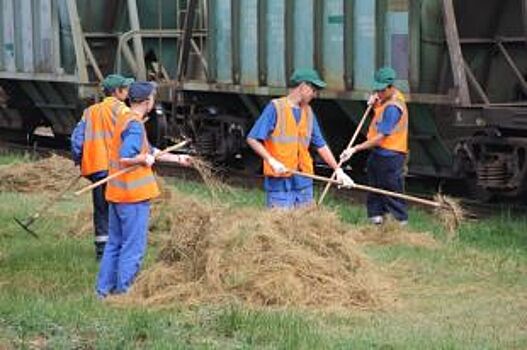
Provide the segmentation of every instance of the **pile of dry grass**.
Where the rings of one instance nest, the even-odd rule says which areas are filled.
[[[79,170],[70,159],[57,155],[53,155],[47,158],[44,158],[35,162],[26,163],[22,163],[6,166],[0,168],[0,190],[5,191],[22,192],[26,193],[35,192],[53,192],[60,191],[67,187],[75,178],[79,176]],[[79,181],[76,186],[79,188],[87,184],[87,181]]]
[[[309,209],[289,212],[265,211],[254,208],[230,208],[216,204],[204,204],[175,193],[165,207],[171,214],[164,216],[165,223],[158,223],[157,229],[166,230],[157,241],[161,244],[158,262],[140,274],[129,295],[119,298],[119,302],[152,305],[163,305],[175,302],[189,304],[205,303],[240,302],[254,306],[292,306],[322,308],[381,308],[393,302],[393,282],[388,279],[357,251],[355,242],[349,233],[349,228],[341,224],[337,216],[330,211]]]

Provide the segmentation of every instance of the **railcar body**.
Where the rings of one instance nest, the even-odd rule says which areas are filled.
[[[253,168],[244,140],[246,133],[265,104],[272,98],[286,93],[289,76],[296,67],[315,67],[329,84],[314,105],[327,140],[337,152],[344,147],[362,115],[375,69],[386,64],[394,67],[400,77],[396,85],[407,95],[410,109],[410,174],[444,178],[468,179],[485,192],[516,196],[525,191],[527,165],[527,0],[207,0],[0,0],[0,82],[1,90],[0,129],[30,134],[41,125],[50,126],[56,138],[67,138],[78,118],[84,104],[97,98],[98,83],[104,75],[113,72],[158,81],[160,85],[159,98],[166,111],[152,118],[149,127],[152,138],[161,143],[183,134],[192,138],[198,152],[222,162],[239,162]]]

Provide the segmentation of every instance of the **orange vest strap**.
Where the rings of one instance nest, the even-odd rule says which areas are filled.
[[[306,146],[310,145],[313,126],[313,113],[312,108],[308,106],[302,112],[301,120],[305,112],[307,115],[307,131],[305,136],[299,135],[298,133],[295,135],[288,135],[286,131],[286,127],[287,123],[285,112],[285,108],[292,108],[288,106],[285,98],[282,98],[273,100],[275,106],[277,118],[276,123],[275,129],[279,129],[278,130],[277,134],[273,133],[270,136],[270,138],[273,142],[285,144],[290,144],[301,143]],[[296,124],[301,124],[302,120],[301,121]]]

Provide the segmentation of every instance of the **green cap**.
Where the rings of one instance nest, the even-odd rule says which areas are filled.
[[[125,77],[118,74],[111,74],[107,76],[106,77],[102,83],[103,88],[109,90],[114,90],[118,88],[131,86],[129,85],[134,82],[134,78],[125,78]]]
[[[304,82],[310,83],[316,87],[322,89],[326,87],[327,85],[320,77],[317,71],[313,69],[307,68],[300,68],[295,70],[290,79],[292,83],[297,84]]]
[[[378,70],[377,71],[374,76],[374,80],[372,89],[375,91],[378,91],[386,89],[389,85],[393,85],[395,81],[396,77],[396,71],[389,67],[383,67]]]

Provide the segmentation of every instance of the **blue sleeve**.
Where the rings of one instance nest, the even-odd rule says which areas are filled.
[[[311,144],[318,149],[319,148],[326,146],[326,142],[323,136],[322,135],[320,127],[317,120],[316,116],[314,116],[313,122],[313,126],[311,138]]]
[[[273,131],[275,127],[277,118],[276,109],[271,101],[266,107],[250,131],[247,137],[259,140],[266,140]]]
[[[390,135],[393,131],[401,116],[402,112],[395,106],[391,105],[385,108],[381,121],[377,124],[377,131],[384,135]]]
[[[121,139],[122,143],[119,152],[120,158],[133,158],[141,152],[141,148],[143,137],[143,126],[139,123],[141,122],[133,121],[128,124],[127,128],[123,131],[121,135]]]
[[[74,161],[75,165],[79,165],[81,163],[84,140],[85,131],[86,123],[82,118],[76,126],[73,131],[71,135],[71,149],[72,157]]]

